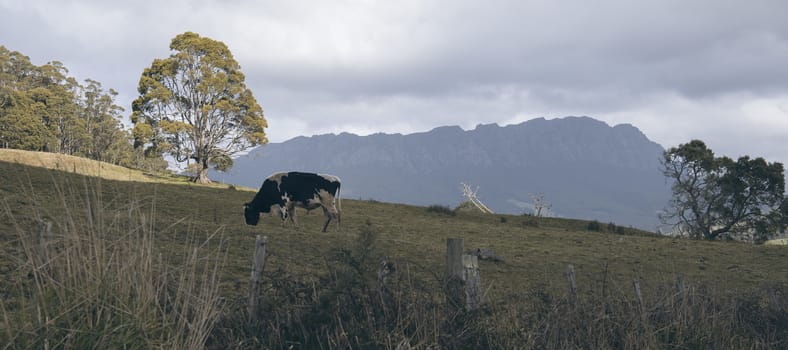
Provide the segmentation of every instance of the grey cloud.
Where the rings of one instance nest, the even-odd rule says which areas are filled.
[[[569,6],[527,6],[520,2],[493,2],[487,7],[471,7],[468,2],[444,10],[435,9],[424,15],[412,37],[403,37],[398,40],[414,42],[414,52],[393,51],[407,46],[401,44],[381,45],[380,64],[371,68],[354,65],[352,60],[344,65],[322,64],[320,56],[313,59],[320,64],[306,65],[300,61],[274,68],[252,61],[248,66],[261,81],[300,90],[331,91],[342,97],[400,94],[431,96],[462,93],[469,87],[484,85],[518,86],[524,90],[561,90],[647,93],[654,90],[672,90],[691,96],[703,96],[747,90],[772,91],[785,88],[783,78],[788,72],[787,22],[778,14],[788,12],[788,6],[776,1],[762,8],[730,5],[689,8],[682,2],[672,2],[673,6],[602,6],[596,11],[573,11]],[[387,59],[399,55],[418,57],[402,62]],[[325,60],[331,60],[329,51]]]
[[[315,2],[307,0],[279,1],[152,1],[132,2],[88,0],[68,2],[49,1],[19,2],[0,0],[0,44],[31,56],[37,65],[50,60],[62,60],[78,79],[91,78],[119,91],[126,108],[134,97],[140,73],[154,58],[167,57],[170,38],[188,29],[227,43],[241,65],[248,83],[267,113],[272,141],[301,134],[350,130],[400,132],[428,130],[438,125],[455,124],[468,128],[478,123],[517,122],[533,117],[557,117],[572,114],[634,124],[663,145],[686,141],[686,137],[719,140],[720,149],[750,149],[749,138],[759,139],[753,153],[774,153],[768,150],[783,149],[777,137],[757,137],[765,131],[752,122],[741,137],[726,136],[726,128],[736,128],[735,120],[750,114],[740,111],[741,105],[754,98],[782,98],[788,95],[788,20],[788,2],[777,0],[744,2],[736,0],[682,1],[595,1],[593,5],[574,1],[484,1]],[[769,110],[770,114],[788,117],[788,111]],[[717,122],[722,114],[727,122]]]

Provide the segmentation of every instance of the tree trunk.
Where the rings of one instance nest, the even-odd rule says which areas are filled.
[[[209,179],[208,175],[208,171],[209,167],[206,163],[203,163],[201,169],[196,177],[195,176],[194,182],[196,183],[207,184],[213,182]]]

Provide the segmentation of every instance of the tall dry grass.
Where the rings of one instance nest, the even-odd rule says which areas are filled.
[[[257,322],[248,323],[244,277],[248,279],[249,240],[237,237],[253,231],[240,223],[227,235],[223,227],[241,219],[240,214],[220,210],[249,196],[231,191],[201,191],[197,187],[127,186],[55,172],[51,180],[31,169],[27,185],[13,186],[0,182],[0,249],[0,348],[16,349],[149,348],[186,349],[566,349],[698,348],[721,349],[788,349],[788,292],[779,269],[768,275],[776,284],[747,289],[736,283],[701,285],[690,280],[669,282],[656,272],[641,273],[641,296],[613,270],[600,275],[591,262],[619,260],[593,239],[609,236],[600,233],[586,234],[587,222],[541,218],[532,232],[524,232],[516,216],[504,222],[496,217],[473,217],[461,212],[452,217],[394,205],[355,202],[355,219],[338,234],[316,235],[274,225],[267,226],[281,244],[268,244],[272,263],[266,266]],[[508,252],[506,262],[484,262],[481,269],[483,287],[505,283],[526,288],[508,288],[490,294],[481,310],[467,311],[453,307],[445,296],[442,264],[430,260],[443,252],[428,247],[465,226],[475,226],[472,238],[482,238],[497,251]],[[539,248],[523,250],[550,261],[581,259],[583,251],[566,244],[582,239],[584,245],[597,244],[601,252],[577,265],[577,296],[567,292],[560,269],[542,267],[544,285],[513,283],[526,275],[511,272],[495,279],[486,277],[524,265],[507,245],[516,245],[525,238]],[[730,260],[715,259],[714,251],[698,244],[685,246],[712,259],[713,263],[677,265],[689,274],[694,267],[706,274],[764,272],[764,268],[743,262],[737,270],[719,268],[720,262],[756,258],[779,262],[776,252],[720,243],[712,248],[723,248]],[[683,250],[674,248],[659,256],[680,261]],[[648,245],[684,245],[683,241],[665,242],[649,237]],[[542,251],[566,249],[566,253],[545,256]],[[542,229],[558,224],[568,226],[552,231]],[[216,202],[203,206],[193,204],[210,199]],[[552,241],[545,238],[550,236],[574,238]],[[225,253],[235,241],[237,250]],[[296,264],[295,259],[308,259],[308,263]],[[735,255],[736,251],[746,249],[749,254]],[[189,220],[177,218],[195,213]]]
[[[788,287],[777,284],[750,291],[728,291],[708,288],[677,277],[674,284],[650,284],[645,280],[625,286],[616,284],[605,274],[590,277],[591,285],[577,285],[578,292],[555,293],[554,288],[540,287],[511,294],[504,298],[488,299],[481,309],[471,311],[454,307],[445,293],[446,286],[438,272],[431,278],[419,278],[411,271],[421,268],[414,262],[387,256],[377,247],[375,229],[370,226],[360,231],[354,246],[336,250],[326,257],[326,271],[318,280],[304,280],[279,269],[266,273],[268,282],[256,323],[246,323],[242,305],[237,305],[239,312],[224,315],[209,342],[209,348],[390,349],[733,349],[788,349]]]
[[[490,305],[496,318],[487,324],[495,348],[582,349],[783,349],[788,347],[788,307],[785,286],[773,285],[750,291],[722,291],[685,281],[678,276],[674,285],[658,285],[638,295],[633,286],[615,286],[601,277],[591,286],[581,286],[590,290],[573,296],[569,293],[557,295],[540,287],[511,297],[520,299],[518,304],[505,303]]]
[[[189,251],[179,256],[162,255],[156,235],[162,229],[155,227],[155,198],[138,199],[128,203],[104,202],[100,180],[77,183],[60,182],[53,180],[56,196],[39,197],[31,186],[27,188],[26,198],[35,203],[58,202],[53,212],[42,208],[51,206],[34,205],[38,209],[21,216],[12,214],[11,204],[3,201],[4,218],[10,220],[15,228],[14,239],[5,243],[12,265],[9,277],[8,296],[0,305],[3,329],[0,333],[0,342],[10,349],[81,349],[138,348],[195,349],[203,347],[223,308],[217,283],[224,259],[222,243],[213,239],[197,240],[192,236]],[[150,211],[141,209],[144,201],[149,201]]]

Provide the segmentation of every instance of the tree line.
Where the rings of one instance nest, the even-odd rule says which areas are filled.
[[[40,66],[34,65],[27,56],[0,45],[0,148],[7,148],[58,153],[77,156],[129,167],[151,170],[165,170],[168,163],[159,155],[144,154],[143,149],[133,149],[131,132],[125,129],[122,122],[124,109],[115,103],[117,92],[112,89],[106,89],[97,80],[87,79],[81,83],[69,75],[69,71],[61,62],[52,61]]]
[[[131,130],[125,129],[122,122],[124,109],[115,103],[117,91],[104,89],[99,81],[87,79],[82,84],[68,74],[68,70],[61,62],[53,61],[37,67],[27,56],[0,46],[0,147],[67,154],[149,171],[161,171],[167,168],[166,154],[176,161],[186,163],[196,182],[209,183],[208,169],[227,170],[233,165],[232,155],[257,145],[267,143],[266,124],[262,108],[244,82],[245,78],[227,46],[223,43],[191,32],[185,32],[172,39],[170,46],[172,53],[168,58],[154,59],[150,67],[143,70],[138,85],[139,97],[132,102]]]

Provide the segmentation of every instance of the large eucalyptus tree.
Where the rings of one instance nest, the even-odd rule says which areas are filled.
[[[145,147],[147,152],[168,153],[178,162],[193,161],[196,165],[195,182],[209,183],[208,172],[209,167],[225,170],[232,166],[231,155],[267,141],[264,130],[267,126],[262,109],[244,82],[245,78],[227,46],[223,43],[191,32],[187,32],[176,36],[171,42],[170,49],[174,52],[167,58],[154,60],[151,66],[143,71],[138,88],[139,96],[133,103],[131,120],[134,126],[135,147]]]
[[[742,156],[736,160],[726,157],[715,157],[714,153],[701,140],[693,140],[688,143],[673,147],[666,151],[662,160],[664,174],[673,181],[672,188],[673,196],[661,217],[663,222],[678,224],[691,238],[712,240],[726,237],[742,239],[763,240],[785,229],[788,219],[788,201],[785,197],[785,182],[783,164],[776,162],[770,163],[762,158],[752,159],[748,156]]]

